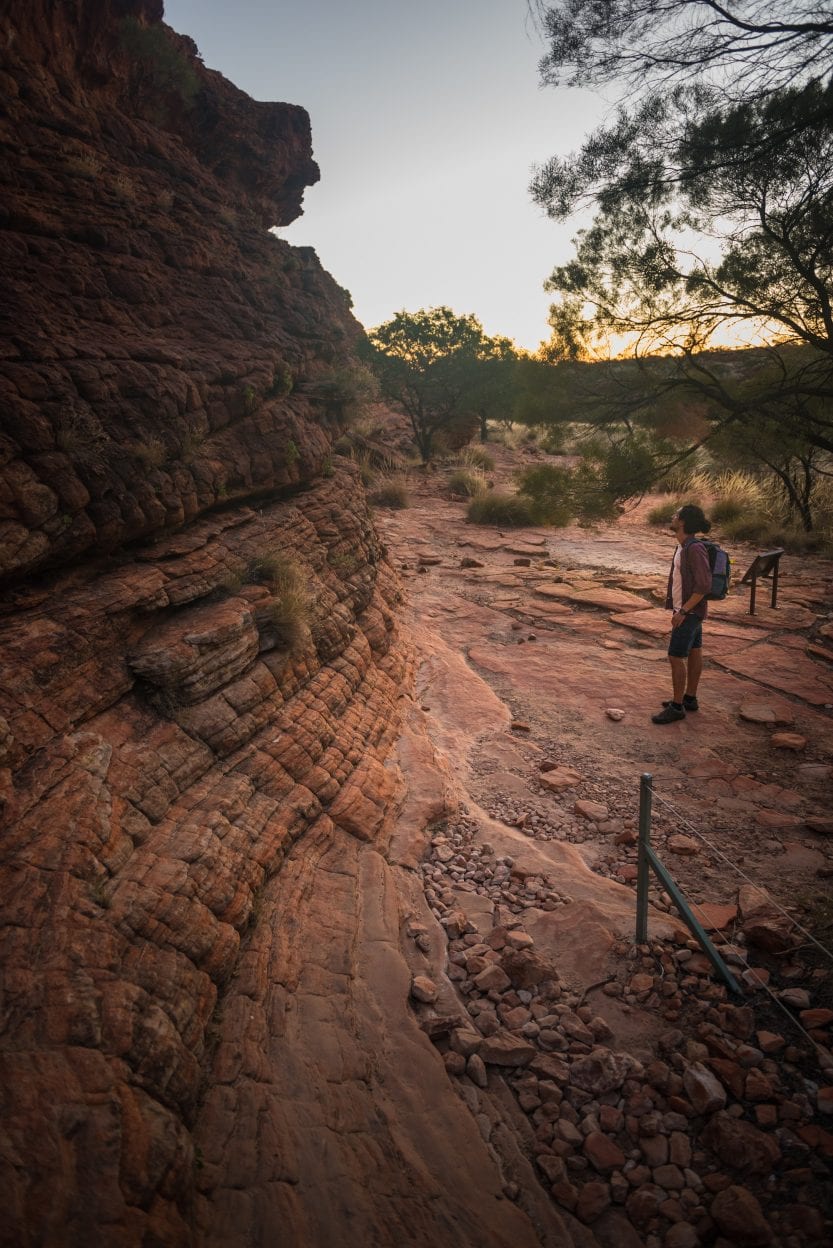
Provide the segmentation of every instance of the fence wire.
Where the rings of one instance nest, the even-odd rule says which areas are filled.
[[[821,1066],[828,1071],[833,1070],[833,1056],[826,1048],[813,1038],[787,1006],[777,997],[768,984],[761,981],[745,955],[735,946],[736,954],[745,971],[755,978],[757,987],[767,993],[773,1003],[805,1038],[816,1052]],[[651,791],[652,801],[658,802],[673,814],[674,818],[693,833],[713,853],[753,887],[760,888],[745,872],[715,845],[671,803],[660,796],[652,786]],[[833,963],[833,954],[805,928],[782,906],[770,896],[773,907],[787,919],[789,923]],[[698,904],[686,898],[687,904],[698,912],[705,928],[713,932],[718,930],[708,920]]]

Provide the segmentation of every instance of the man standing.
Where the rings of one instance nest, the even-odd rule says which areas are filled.
[[[672,562],[665,606],[673,611],[668,652],[672,675],[673,697],[664,704],[664,709],[651,717],[654,723],[665,724],[685,719],[686,712],[698,711],[697,691],[702,670],[702,624],[707,612],[706,596],[711,588],[712,576],[706,547],[696,537],[696,533],[707,533],[711,526],[700,507],[687,503],[671,517],[671,529],[678,543]]]

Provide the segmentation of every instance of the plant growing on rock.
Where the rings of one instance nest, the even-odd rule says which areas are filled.
[[[343,366],[320,376],[305,386],[306,392],[322,406],[324,422],[338,430],[354,425],[365,417],[370,406],[380,398],[379,380],[366,364],[360,362]]]
[[[311,614],[306,572],[302,565],[293,557],[277,550],[267,550],[253,559],[249,565],[249,580],[266,585],[273,594],[273,600],[269,607],[269,615],[287,648],[294,652],[302,646],[308,637]]]
[[[92,411],[80,410],[71,402],[61,413],[58,419],[55,438],[57,448],[76,459],[94,457],[102,453],[108,441],[107,435],[99,419]]]
[[[275,364],[272,382],[266,392],[266,398],[272,398],[287,397],[292,393],[295,383],[293,372],[287,363],[279,361]]]
[[[167,449],[163,440],[155,436],[151,436],[143,441],[135,443],[131,448],[135,456],[144,467],[150,469],[161,467],[167,460]]]
[[[200,89],[199,79],[188,59],[173,41],[165,27],[161,25],[143,25],[136,17],[128,16],[123,19],[120,25],[120,39],[122,46],[139,68],[142,91],[160,96],[175,96],[188,107],[192,106]],[[164,106],[158,101],[156,110],[164,115]]]

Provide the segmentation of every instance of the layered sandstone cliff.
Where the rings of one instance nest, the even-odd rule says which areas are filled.
[[[442,782],[407,795],[394,745],[425,775],[432,761],[420,736],[397,739],[409,659],[396,631],[397,585],[374,530],[357,474],[330,452],[358,331],[346,296],[307,249],[292,248],[267,231],[299,214],[302,189],[316,179],[306,113],[290,104],[256,104],[201,64],[191,41],[165,28],[160,0],[0,0],[1,253],[5,285],[0,381],[0,958],[3,974],[0,1031],[0,1244],[9,1245],[341,1244],[347,1242],[529,1246],[565,1242],[557,1216],[534,1195],[526,1213],[505,1199],[497,1156],[463,1102],[451,1093],[442,1062],[408,1006],[414,934],[432,926],[408,838],[443,808]],[[446,947],[434,931],[438,966]]]
[[[162,5],[144,0],[45,0],[0,6],[3,172],[2,444],[0,542],[4,833],[0,845],[4,1024],[2,1034],[4,1243],[185,1243],[193,1238],[197,1165],[192,1134],[216,1053],[228,1065],[219,1001],[251,943],[270,881],[301,834],[377,833],[391,805],[383,763],[395,731],[395,691],[403,662],[391,645],[394,590],[354,474],[330,465],[331,376],[349,360],[358,329],[342,292],[308,251],[290,248],[266,230],[298,215],[302,188],[316,179],[306,113],[293,105],[255,103],[199,63],[192,44],[161,25]]]

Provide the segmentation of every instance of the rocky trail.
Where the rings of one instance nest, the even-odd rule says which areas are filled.
[[[427,479],[406,511],[376,513],[389,555],[407,584],[407,616],[415,647],[418,731],[427,731],[444,788],[422,872],[426,899],[448,938],[447,963],[422,922],[411,934],[425,955],[414,963],[416,1009],[497,1157],[486,1106],[496,1098],[526,1122],[512,1126],[574,1243],[684,1248],[702,1243],[820,1244],[830,1238],[833,983],[827,883],[833,869],[829,800],[833,735],[829,563],[785,559],[779,605],[749,615],[746,589],[710,609],[700,711],[679,724],[657,727],[649,718],[668,694],[664,609],[655,606],[673,543],[643,522],[645,506],[602,533],[474,529],[436,477]],[[744,998],[730,997],[662,891],[653,884],[648,946],[633,945],[639,775],[654,776],[653,842],[744,988]],[[401,821],[394,836],[417,864],[428,833],[409,839]],[[400,760],[407,783],[418,787],[426,759]],[[503,1191],[517,1200],[523,1186],[509,1178]],[[732,550],[739,565],[755,552]]]

